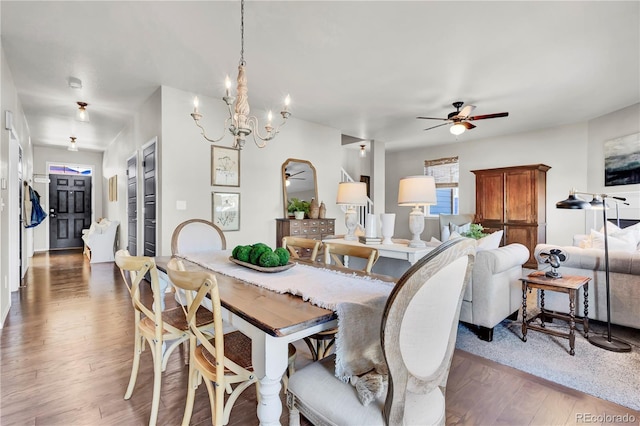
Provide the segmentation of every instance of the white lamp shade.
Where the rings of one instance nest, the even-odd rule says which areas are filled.
[[[435,179],[431,176],[427,176],[420,175],[416,176],[410,176],[401,179],[399,185],[398,204],[400,206],[436,205],[437,201],[435,185]]]
[[[365,205],[367,202],[366,187],[366,183],[362,182],[341,182],[339,184],[336,202],[339,205]]]

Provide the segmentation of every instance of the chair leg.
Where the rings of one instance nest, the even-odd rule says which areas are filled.
[[[313,361],[317,361],[318,359],[318,350],[316,346],[318,342],[306,336],[303,340],[307,345],[309,349],[312,356]],[[314,344],[315,341],[315,346]]]
[[[300,426],[300,415],[299,410],[292,405],[289,409],[289,426]]]
[[[195,397],[195,392],[200,382],[200,375],[198,371],[195,367],[195,363],[191,359],[189,363],[188,384],[188,388],[185,409],[185,411],[182,422],[182,426],[188,426],[190,422],[193,410],[194,403]],[[189,353],[194,355],[195,349],[195,342],[190,338],[189,345]],[[188,342],[184,342],[185,346]]]
[[[154,383],[152,401],[151,414],[149,424],[150,426],[154,426],[157,421],[158,412],[159,408],[161,384],[162,372],[162,363],[163,359],[162,352],[162,341],[154,342],[153,360],[154,364]]]
[[[137,376],[139,369],[141,353],[144,346],[144,338],[136,334],[134,346],[134,356],[132,364],[132,369],[130,378],[129,382],[124,398],[126,400],[130,399],[134,389],[136,382]]]

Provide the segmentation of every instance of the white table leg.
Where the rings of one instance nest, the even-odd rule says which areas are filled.
[[[257,415],[261,426],[271,426],[280,425],[280,416],[282,413],[282,404],[280,399],[281,379],[287,367],[288,349],[288,344],[283,338],[276,338],[262,333],[252,338],[252,359],[255,372],[260,379],[260,383],[259,400],[257,408]]]

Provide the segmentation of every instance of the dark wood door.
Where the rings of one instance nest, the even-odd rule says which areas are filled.
[[[49,193],[50,249],[83,247],[82,230],[90,227],[91,221],[91,199],[92,177],[88,176],[60,175],[50,174],[50,180]]]
[[[535,214],[537,198],[535,192],[535,187],[536,181],[535,176],[536,170],[514,170],[505,173],[505,196],[506,200],[505,213],[505,222],[512,224],[516,223],[531,224],[536,223],[537,219]]]
[[[127,160],[127,207],[128,229],[128,240],[127,249],[131,255],[137,255],[137,186],[137,155],[135,155]]]
[[[155,256],[156,252],[156,204],[157,200],[156,187],[156,143],[152,143],[143,149],[143,164],[144,200],[144,214],[143,218],[144,222],[144,256]]]
[[[504,173],[476,173],[476,210],[477,220],[483,223],[488,222],[493,222],[502,223],[504,220]]]

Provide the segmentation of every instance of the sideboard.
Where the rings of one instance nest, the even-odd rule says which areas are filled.
[[[319,219],[303,219],[299,220],[291,218],[283,218],[281,219],[276,219],[277,228],[276,233],[276,246],[279,247],[282,245],[282,238],[286,236],[295,236],[312,239],[321,240],[329,236],[334,235],[335,231],[335,219],[331,218]]]

